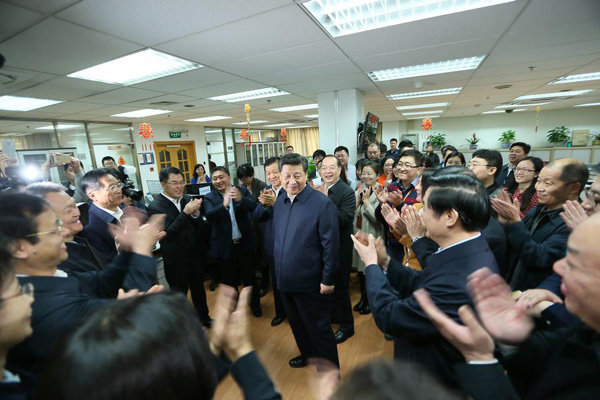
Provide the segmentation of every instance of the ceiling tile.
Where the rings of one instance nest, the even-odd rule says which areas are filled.
[[[210,68],[204,67],[202,68],[177,74],[130,86],[137,88],[175,93],[201,87],[237,80],[239,77]]]
[[[81,0],[7,0],[11,2],[18,4],[18,5],[31,10],[46,14],[55,12],[65,8],[71,5],[79,2]]]
[[[7,3],[0,3],[0,42],[23,29],[27,28],[31,24],[42,17],[43,14]]]
[[[268,86],[253,81],[242,79],[237,79],[237,80],[195,89],[182,91],[177,94],[200,98],[206,98],[235,93],[264,88]]]
[[[121,86],[66,77],[60,77],[16,93],[16,95],[43,98],[49,98],[63,100],[73,100],[113,90]]]
[[[159,92],[126,87],[95,95],[86,97],[79,99],[82,102],[96,103],[109,105],[114,104],[122,104],[157,97],[163,95],[163,93]]]

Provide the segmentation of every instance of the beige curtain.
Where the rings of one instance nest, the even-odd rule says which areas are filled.
[[[319,148],[319,128],[303,128],[299,129],[287,129],[287,143],[294,147],[295,152],[305,156],[312,156],[313,152]]]

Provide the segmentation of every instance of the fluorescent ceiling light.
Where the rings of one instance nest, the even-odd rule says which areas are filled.
[[[205,133],[222,133],[222,130],[220,129],[213,129],[209,130],[205,130]]]
[[[311,114],[309,115],[304,115],[305,118],[318,118],[319,114]]]
[[[10,96],[6,95],[4,96],[0,96],[0,110],[11,111],[28,111],[60,103],[64,101],[57,100],[43,99],[26,97],[14,96]]]
[[[458,88],[452,88],[436,90],[424,91],[388,95],[387,98],[390,100],[399,100],[404,99],[425,97],[438,96],[451,95],[461,93],[462,87]]]
[[[75,124],[58,124],[57,127],[57,129],[71,129],[80,127],[83,128],[83,125]],[[37,130],[53,130],[55,126],[51,125],[47,125],[49,126],[46,126],[35,128]]]
[[[219,96],[207,98],[210,100],[228,102],[234,102],[245,101],[255,99],[285,95],[289,94],[289,93],[276,88],[271,87],[267,88],[242,92]]]
[[[185,121],[196,122],[201,122],[214,121],[219,120],[230,119],[233,117],[223,116],[212,116],[208,117],[204,117],[192,119],[188,119]]]
[[[146,49],[126,56],[66,75],[69,77],[113,84],[127,85],[131,85],[167,76],[203,67],[202,65],[150,49]]]
[[[592,89],[587,89],[585,90],[559,92],[539,94],[528,95],[517,97],[514,101],[525,100],[538,99],[542,98],[563,97],[568,97],[580,95],[588,93],[594,90]]]
[[[554,81],[548,84],[555,84],[572,83],[579,82],[596,80],[600,80],[600,72],[593,72],[595,73],[590,73],[571,75],[565,76],[558,79]]]
[[[251,119],[250,124],[260,124],[270,122],[266,120],[252,120]],[[246,122],[238,122],[232,124],[234,125],[246,125],[248,124],[247,120]]]
[[[494,108],[507,108],[522,107],[539,106],[549,104],[552,102],[541,102],[541,103],[521,104],[509,104],[497,106]]]
[[[302,4],[327,31],[331,36],[335,37],[421,20],[510,2],[515,0],[474,0],[452,1],[437,0],[419,1],[373,0],[312,0]]]
[[[587,103],[583,104],[576,105],[573,107],[587,107],[596,106],[600,106],[600,103]]]
[[[294,125],[290,123],[281,123],[279,124],[265,125],[265,127],[282,127]]]
[[[438,62],[411,66],[375,71],[367,73],[374,82],[402,79],[413,77],[423,76],[446,73],[469,70],[476,69],[481,63],[486,56],[478,56],[476,57],[472,57]]]
[[[505,111],[499,110],[495,110],[491,111],[487,111],[480,113],[483,114],[497,114],[506,113]]]
[[[408,120],[417,120],[431,118],[438,118],[439,116],[428,115],[424,115],[422,116],[418,116],[406,118]]]
[[[141,110],[140,110],[129,112],[112,115],[110,116],[114,117],[135,118],[140,118],[150,116],[163,114],[167,113],[171,113],[173,111],[168,110],[154,109],[143,109]]]
[[[129,131],[130,129],[128,126],[127,128],[123,128],[113,129],[116,131]]]
[[[443,112],[443,110],[437,110],[433,111],[422,111],[414,112],[402,113],[403,116],[422,115],[427,114],[438,114]]]
[[[292,128],[294,129],[309,128],[316,128],[313,126],[293,126]]]
[[[270,109],[271,111],[282,112],[301,111],[299,110],[317,109],[319,104],[315,103],[313,104],[309,104],[294,106],[285,107]]]
[[[429,108],[444,107],[448,105],[450,103],[446,102],[441,102],[443,103],[437,103],[421,104],[417,105],[401,106],[396,107],[397,110],[407,110],[414,109]]]

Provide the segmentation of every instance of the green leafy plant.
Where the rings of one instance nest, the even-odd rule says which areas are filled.
[[[592,133],[591,132],[590,137],[593,141],[597,141],[600,140],[600,132],[595,132],[597,133]]]
[[[466,141],[471,145],[475,145],[477,144],[482,140],[476,136],[476,133],[473,133],[472,137],[466,139]]]
[[[442,147],[446,144],[446,135],[442,133],[434,133],[430,135],[428,139],[430,144],[435,148],[433,149],[438,149]]]
[[[508,130],[503,132],[498,140],[499,141],[502,143],[510,143],[515,140],[516,136],[516,132],[513,130]]]
[[[549,143],[564,143],[570,141],[570,135],[571,131],[564,126],[558,126],[548,131],[547,139]]]

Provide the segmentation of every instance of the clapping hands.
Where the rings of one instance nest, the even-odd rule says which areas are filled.
[[[258,198],[259,201],[263,206],[268,207],[273,207],[275,203],[276,199],[276,197],[275,192],[271,189],[264,189],[260,194]]]
[[[140,221],[136,218],[123,218],[121,225],[109,224],[109,230],[114,237],[119,251],[128,251],[142,255],[148,256],[152,256],[152,249],[156,243],[163,235],[165,215],[159,214],[151,216],[146,224],[140,226]]]

